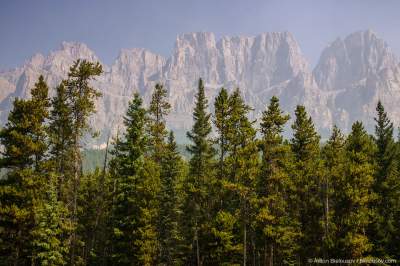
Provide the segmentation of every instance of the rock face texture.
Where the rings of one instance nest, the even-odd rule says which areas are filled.
[[[362,120],[371,131],[373,127],[376,103],[381,100],[396,126],[400,124],[400,105],[398,105],[400,98],[400,72],[398,60],[391,50],[383,40],[378,38],[372,31],[355,32],[344,39],[338,39],[323,51],[319,62],[313,72],[314,76],[319,88],[325,92],[329,92],[329,108],[333,116],[332,119],[336,124],[345,130],[350,130],[353,122],[357,120]]]
[[[334,123],[347,131],[355,120],[362,120],[371,128],[377,100],[381,99],[395,123],[400,123],[400,108],[397,104],[400,99],[400,67],[396,57],[384,41],[380,39],[371,31],[355,32],[344,39],[337,39],[324,50],[316,67],[312,72],[293,36],[289,32],[267,33],[252,37],[223,37],[217,41],[213,33],[189,33],[178,36],[173,53],[168,59],[144,49],[123,49],[111,67],[103,64],[104,74],[92,83],[102,91],[103,97],[97,101],[97,113],[92,117],[91,122],[96,130],[100,131],[101,135],[96,144],[101,144],[109,133],[115,133],[121,126],[122,118],[133,92],[137,91],[145,98],[145,104],[149,102],[154,85],[159,81],[167,87],[172,107],[172,111],[168,118],[168,124],[180,137],[192,125],[191,116],[198,79],[203,77],[212,110],[212,100],[222,86],[231,91],[239,86],[247,103],[254,108],[253,118],[257,118],[273,95],[280,97],[282,108],[292,114],[296,104],[303,104],[311,115],[322,135],[326,137]],[[49,85],[53,88],[65,77],[72,62],[78,58],[93,61],[99,61],[95,54],[84,44],[63,42],[59,49],[46,56],[36,54],[21,67],[0,73],[0,115],[1,123],[5,122],[14,97],[28,98],[30,91],[40,74],[44,75]]]

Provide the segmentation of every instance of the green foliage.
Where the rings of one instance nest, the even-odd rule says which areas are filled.
[[[284,139],[283,132],[289,118],[280,108],[278,97],[272,97],[260,120],[259,136],[250,115],[251,109],[245,102],[237,88],[230,94],[222,88],[214,101],[214,136],[203,80],[199,80],[193,113],[193,125],[187,136],[190,142],[184,149],[176,144],[174,133],[166,128],[166,119],[170,108],[167,91],[162,85],[156,84],[148,110],[144,108],[141,97],[135,93],[124,118],[124,130],[115,139],[111,154],[106,151],[82,150],[82,137],[90,133],[89,118],[95,110],[95,102],[100,94],[91,81],[103,71],[100,64],[77,60],[71,67],[67,78],[55,88],[55,96],[49,100],[47,86],[42,75],[35,85],[28,100],[15,99],[6,124],[0,131],[1,154],[0,163],[0,265],[274,265],[306,265],[309,258],[336,258],[357,259],[367,257],[392,258],[399,259],[400,225],[400,144],[393,139],[393,126],[380,101],[377,106],[375,137],[368,135],[362,124],[355,122],[347,138],[334,126],[330,139],[321,148],[319,136],[304,106],[297,106],[292,126],[293,136],[291,140]]]
[[[307,258],[313,258],[322,256],[321,239],[323,238],[322,227],[320,222],[323,214],[323,207],[320,196],[321,190],[322,165],[320,158],[319,137],[315,129],[312,119],[308,115],[304,106],[297,106],[295,113],[295,120],[292,126],[294,132],[291,142],[291,148],[294,154],[295,159],[294,176],[294,183],[296,188],[295,197],[295,207],[297,211],[297,217],[300,224],[301,234],[299,257],[301,262],[305,263]]]
[[[145,133],[146,111],[142,106],[142,101],[139,95],[135,94],[133,99],[130,103],[124,120],[124,124],[126,128],[123,138],[118,138],[114,146],[113,155],[110,172],[116,183],[116,190],[113,201],[113,210],[112,214],[113,222],[113,262],[122,265],[128,265],[134,262],[139,265],[152,265],[157,256],[159,248],[157,232],[158,203],[156,198],[160,190],[159,167],[145,157],[145,150],[147,141],[147,137]]]
[[[11,264],[28,264],[32,255],[33,238],[30,232],[36,229],[35,216],[35,208],[42,203],[42,196],[43,188],[46,183],[45,168],[44,158],[47,147],[46,140],[45,121],[48,116],[48,88],[41,75],[38,81],[32,91],[32,99],[28,100],[14,99],[13,108],[9,115],[7,124],[0,130],[0,140],[3,147],[2,156],[0,160],[0,168],[6,170],[6,175],[0,182],[0,260],[4,261]]]
[[[250,221],[254,220],[255,213],[251,203],[256,199],[256,178],[258,175],[259,158],[257,146],[255,139],[256,135],[256,131],[253,127],[254,122],[248,120],[248,112],[252,109],[244,103],[238,88],[229,96],[228,103],[229,107],[228,111],[227,128],[227,157],[224,159],[227,170],[227,175],[222,179],[224,197],[223,199],[226,203],[222,207],[237,219],[236,226],[233,231],[242,232],[235,237],[234,246],[235,250],[240,250],[242,251],[234,256],[231,262],[247,264],[248,258],[247,254],[250,249],[248,244],[249,240],[255,236],[249,234],[254,232],[249,229]]]
[[[209,218],[212,212],[212,207],[213,203],[211,198],[214,179],[212,167],[213,165],[213,158],[215,153],[210,136],[211,128],[210,114],[207,113],[208,104],[205,95],[203,82],[200,78],[198,85],[198,91],[196,95],[196,101],[193,116],[194,123],[191,131],[187,133],[187,137],[192,143],[186,147],[191,156],[189,163],[189,172],[185,187],[186,197],[184,205],[184,225],[187,233],[185,240],[187,246],[193,257],[196,264],[200,264],[208,255],[209,249],[207,245],[210,233]]]
[[[150,153],[154,160],[159,163],[161,160],[165,147],[165,140],[168,133],[166,129],[165,116],[168,114],[171,107],[166,99],[167,95],[167,90],[160,84],[156,84],[155,88],[153,92],[148,112],[149,113],[148,124],[149,146]]]
[[[340,200],[342,196],[342,189],[345,185],[345,167],[346,163],[345,144],[345,137],[338,128],[334,125],[331,136],[324,147],[322,149],[322,156],[325,170],[322,189],[323,197],[324,210],[323,225],[324,229],[323,244],[323,254],[325,258],[329,258],[333,254],[339,254],[341,248],[337,240],[340,236],[340,228],[342,207],[340,203]]]
[[[60,171],[60,179],[62,182],[60,186],[61,194],[69,206],[70,217],[76,229],[78,226],[78,199],[79,187],[82,171],[82,160],[80,151],[81,145],[81,138],[91,130],[89,123],[89,118],[95,111],[95,100],[102,95],[97,89],[92,87],[90,82],[102,73],[102,67],[99,62],[95,63],[77,59],[70,68],[67,79],[63,81],[60,87],[58,95],[61,102],[57,117],[60,121],[55,122],[58,126],[63,119],[70,124],[61,125],[62,131],[65,135],[63,137],[53,138],[57,140],[54,146],[59,145],[61,140],[61,146],[68,144],[70,146],[63,152],[55,154],[59,155],[52,157],[53,161],[58,162],[64,159],[64,163],[59,163],[55,165],[62,166],[64,171]],[[70,237],[70,264],[80,263],[82,258],[77,254],[77,250],[80,240],[74,229]],[[63,191],[68,191],[67,195],[63,195]],[[64,130],[65,127],[70,127],[70,129]],[[53,101],[57,101],[57,97]],[[61,187],[65,184],[65,188]],[[63,86],[65,87],[63,92]]]
[[[374,236],[372,239],[374,245],[373,252],[375,256],[379,257],[383,256],[393,258],[399,258],[400,250],[397,244],[399,240],[400,227],[400,193],[399,189],[400,185],[399,172],[398,150],[395,143],[393,135],[393,124],[389,119],[380,100],[376,108],[377,113],[375,131],[375,143],[377,147],[375,155],[377,166],[377,170],[375,175],[374,190],[377,196],[375,203],[374,201],[375,211],[375,221],[372,225],[372,233]]]
[[[216,128],[218,135],[216,142],[218,145],[218,178],[221,180],[226,173],[224,164],[228,149],[227,145],[228,145],[227,141],[228,133],[228,120],[227,122],[229,111],[229,101],[228,103],[229,96],[227,91],[223,88],[222,88],[216,98],[214,104],[215,113],[214,116],[214,124]]]
[[[58,199],[57,194],[56,180],[54,177],[50,177],[49,183],[45,187],[45,192],[46,194],[42,202],[38,202],[38,206],[35,206],[35,216],[36,226],[31,232],[33,239],[32,246],[33,244],[33,255],[32,257],[33,265],[67,265],[68,244],[64,236],[73,228],[71,226],[65,218],[66,209],[63,203]]]
[[[345,178],[340,199],[338,200],[341,208],[341,224],[339,224],[340,230],[338,242],[340,246],[341,255],[352,258],[359,258],[364,256],[372,249],[372,244],[365,233],[367,228],[371,221],[372,210],[369,208],[370,202],[374,200],[375,196],[372,189],[374,182],[375,165],[374,160],[375,146],[373,140],[366,132],[361,122],[355,122],[352,127],[352,131],[346,141],[346,155]]]
[[[182,237],[179,230],[180,212],[180,205],[179,194],[177,190],[177,183],[182,174],[182,160],[177,150],[177,147],[172,130],[169,136],[165,154],[162,159],[161,164],[161,171],[160,175],[161,183],[161,189],[159,197],[160,205],[159,216],[158,220],[159,224],[158,228],[159,232],[161,254],[160,259],[161,263],[168,265],[180,265],[182,262],[182,242]]]
[[[260,252],[263,253],[262,260],[264,265],[276,263],[280,264],[291,264],[295,262],[295,253],[299,247],[295,240],[299,235],[298,228],[291,205],[290,197],[294,192],[293,181],[290,177],[292,155],[289,146],[283,142],[282,132],[285,125],[289,119],[289,115],[286,115],[280,110],[278,98],[272,97],[267,110],[263,112],[261,119],[261,128],[262,138],[260,142],[260,146],[262,153],[262,164],[257,183],[257,192],[258,196],[255,205],[257,212],[255,225],[260,235],[259,240],[261,248]]]
[[[63,80],[56,88],[56,96],[51,100],[52,108],[50,115],[50,122],[48,134],[50,139],[50,152],[54,169],[59,176],[59,189],[62,189],[66,180],[66,175],[72,175],[72,167],[68,160],[73,157],[73,139],[72,122],[73,124],[72,108],[68,102],[68,97],[66,87],[67,83]]]

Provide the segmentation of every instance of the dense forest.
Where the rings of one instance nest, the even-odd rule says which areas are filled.
[[[393,136],[394,127],[381,103],[377,103],[374,136],[368,133],[361,122],[355,122],[347,136],[334,126],[329,140],[322,143],[311,118],[303,106],[297,106],[292,119],[280,107],[278,98],[273,96],[258,122],[249,118],[250,106],[246,105],[238,88],[231,93],[222,88],[210,107],[205,95],[203,81],[199,79],[193,114],[193,128],[188,132],[187,159],[181,156],[173,133],[167,129],[165,121],[170,109],[165,88],[160,84],[155,86],[150,104],[145,107],[139,94],[134,94],[124,118],[124,129],[111,139],[104,155],[96,159],[103,165],[90,172],[83,170],[82,139],[93,132],[89,125],[89,118],[95,111],[95,99],[102,96],[90,82],[102,73],[101,64],[78,60],[71,66],[68,76],[54,90],[56,95],[50,98],[47,84],[41,75],[31,92],[31,99],[15,99],[6,124],[0,131],[1,151],[0,167],[4,174],[0,181],[0,265],[307,265],[314,259],[370,259],[374,258],[400,260],[400,144]],[[284,128],[292,121],[292,138],[284,139]]]

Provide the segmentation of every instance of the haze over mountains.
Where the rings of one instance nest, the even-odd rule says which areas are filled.
[[[142,48],[123,49],[113,64],[109,66],[103,64],[104,74],[93,83],[104,95],[97,103],[97,113],[92,119],[92,124],[101,134],[98,145],[104,141],[110,130],[115,133],[120,127],[128,103],[134,91],[139,91],[148,103],[155,83],[162,82],[168,89],[172,110],[168,118],[168,126],[181,134],[191,126],[192,120],[191,116],[198,79],[203,78],[206,85],[206,92],[210,99],[211,109],[214,97],[222,87],[232,90],[239,87],[248,104],[255,108],[253,115],[255,119],[259,116],[273,95],[279,96],[283,110],[292,113],[297,104],[303,104],[311,115],[321,134],[326,137],[334,123],[347,132],[350,128],[352,123],[357,120],[363,121],[368,129],[372,129],[376,103],[380,98],[396,127],[400,121],[400,66],[397,58],[385,42],[370,30],[353,33],[343,39],[339,38],[325,48],[316,67],[312,70],[309,65],[293,35],[288,32],[267,33],[252,37],[223,37],[217,41],[213,33],[190,33],[178,35],[172,55],[168,59]],[[40,74],[44,75],[49,85],[54,88],[61,79],[65,78],[69,68],[73,61],[79,58],[94,61],[102,61],[84,44],[80,43],[64,42],[58,49],[47,56],[36,54],[21,67],[0,73],[0,123],[5,124],[14,97],[29,98],[30,91]]]

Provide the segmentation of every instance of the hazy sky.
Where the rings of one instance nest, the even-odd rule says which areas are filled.
[[[200,0],[78,0],[0,0],[0,70],[19,65],[35,53],[40,52],[45,54],[58,47],[62,41],[77,41],[86,43],[107,65],[113,61],[121,48],[144,47],[167,56],[171,53],[176,35],[184,32],[205,31],[215,32],[217,38],[223,35],[251,35],[273,31],[289,31],[293,33],[306,57],[315,64],[323,48],[339,36],[343,37],[352,32],[359,30],[372,29],[390,45],[396,54],[400,55],[400,1],[392,0],[381,1],[377,0],[291,0]]]

